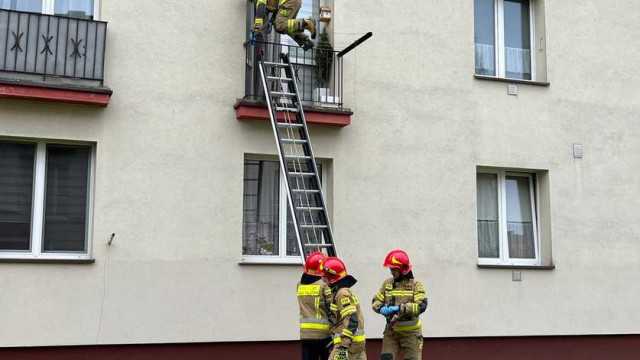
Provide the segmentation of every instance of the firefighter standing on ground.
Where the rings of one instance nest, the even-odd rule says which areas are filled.
[[[290,36],[297,44],[307,50],[313,48],[314,44],[303,31],[306,29],[310,31],[312,40],[316,38],[316,31],[315,20],[311,19],[298,19],[296,18],[302,4],[302,0],[256,0],[256,13],[252,33],[254,37],[260,39],[260,34],[270,20],[269,14],[275,14],[275,19],[274,21],[276,32]]]
[[[309,255],[305,261],[304,272],[297,287],[297,294],[300,311],[300,336],[301,342],[302,360],[327,360],[329,356],[329,352],[328,348],[332,341],[330,329],[330,324],[328,316],[328,309],[332,300],[330,288],[323,280],[320,270],[321,265],[326,257],[322,252],[318,251]]]
[[[401,250],[394,250],[388,254],[383,264],[384,267],[389,267],[393,277],[384,281],[379,291],[373,298],[373,310],[385,316],[387,323],[384,333],[380,360],[395,360],[399,350],[403,351],[405,360],[422,360],[423,340],[419,315],[427,309],[427,296],[421,283],[413,277],[412,268],[407,253]]]
[[[331,286],[332,296],[332,301],[330,307],[330,311],[335,317],[335,321],[332,325],[333,341],[333,349],[329,358],[331,360],[366,360],[364,325],[364,318],[361,311],[358,298],[350,288],[358,281],[347,273],[344,263],[339,258],[331,257],[325,260],[322,265],[322,272],[325,279]]]

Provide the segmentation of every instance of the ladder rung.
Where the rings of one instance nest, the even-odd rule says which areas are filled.
[[[285,155],[285,158],[288,159],[297,159],[310,160],[311,158],[310,156],[302,155]]]
[[[297,95],[294,93],[282,92],[278,92],[274,91],[270,93],[272,95],[286,97],[294,97]]]
[[[329,227],[326,225],[300,225],[300,228],[305,229],[325,229]]]
[[[275,81],[292,82],[293,80],[294,79],[283,77],[267,76],[267,79],[270,80]]]
[[[334,246],[331,244],[319,244],[308,243],[304,244],[305,247],[322,248],[330,248]]]
[[[289,172],[289,176],[291,177],[296,176],[308,177],[312,177],[315,176],[315,173],[311,172]]]
[[[282,107],[276,107],[276,111],[286,111],[296,113],[300,111],[296,108]]]
[[[284,143],[291,144],[303,144],[307,143],[307,140],[297,139],[282,139],[280,140]]]
[[[293,127],[302,128],[303,126],[302,124],[296,123],[278,123],[278,127],[282,127],[284,128],[289,127]]]
[[[301,211],[321,211],[325,209],[321,207],[320,207],[296,207],[296,210]]]
[[[295,193],[319,193],[319,190],[309,189],[292,189],[291,191]]]
[[[268,62],[264,61],[263,64],[266,66],[271,66],[275,67],[288,68],[289,66],[289,65],[284,63],[280,63]]]

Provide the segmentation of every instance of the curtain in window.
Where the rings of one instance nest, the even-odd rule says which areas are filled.
[[[30,250],[30,238],[32,206],[34,173],[35,144],[0,143],[0,250]]]
[[[481,44],[475,43],[475,54],[476,74],[481,75],[488,75],[495,76],[495,48],[493,45]]]
[[[243,255],[279,255],[279,211],[280,173],[278,162],[272,161],[245,160],[244,167],[243,225]]]
[[[516,74],[508,77],[529,78],[530,80],[531,62],[531,52],[529,49],[525,49],[509,47],[505,47],[505,52],[506,70],[507,74]]]
[[[499,239],[498,182],[496,174],[477,174],[477,208],[478,218],[477,222],[478,234],[478,252],[480,258],[497,258],[500,256],[499,251]]]

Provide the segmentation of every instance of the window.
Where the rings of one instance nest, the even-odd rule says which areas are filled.
[[[475,0],[474,10],[475,14],[474,22],[475,30],[475,74],[481,75],[524,80],[535,80],[536,58],[533,49],[535,49],[535,19],[534,14],[535,2],[541,0]]]
[[[97,12],[96,9],[97,1],[91,0],[0,0],[0,9],[42,13],[45,14],[54,14],[58,16],[62,16],[92,20]]]
[[[254,262],[263,263],[290,263],[299,264],[301,260],[299,248],[291,215],[289,208],[285,184],[281,174],[279,161],[273,160],[245,160],[244,165],[243,223],[242,246],[243,262],[248,263]],[[318,169],[322,178],[322,165],[318,163]],[[304,181],[314,181],[310,179]]]
[[[0,259],[87,259],[90,251],[91,199],[91,179],[94,152],[92,146],[42,142],[15,142],[2,140],[0,144]]]
[[[536,178],[535,174],[498,170],[477,173],[477,220],[479,265],[540,265],[540,255],[537,221],[538,217],[537,204]]]

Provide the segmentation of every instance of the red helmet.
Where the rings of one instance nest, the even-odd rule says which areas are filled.
[[[403,275],[407,275],[412,268],[408,255],[405,251],[401,250],[393,250],[387,255],[383,264],[384,267],[395,268],[400,269]]]
[[[348,276],[345,265],[342,260],[335,257],[328,257],[321,265],[321,270],[322,274],[327,280],[331,284],[332,284]]]
[[[306,259],[304,266],[304,273],[311,275],[320,276],[322,275],[320,269],[321,269],[321,265],[326,258],[326,255],[320,251],[317,251],[310,254]]]

